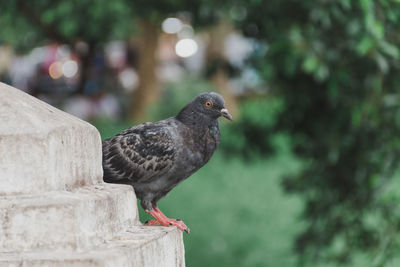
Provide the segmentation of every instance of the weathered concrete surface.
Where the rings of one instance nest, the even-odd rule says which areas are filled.
[[[185,266],[182,233],[175,228],[156,227],[143,227],[139,221],[135,194],[130,186],[106,184],[102,182],[101,149],[101,140],[98,131],[91,125],[46,104],[16,89],[0,83],[0,266],[156,266]]]
[[[33,193],[55,190],[62,190],[79,186],[101,183],[102,172],[101,163],[101,139],[97,130],[91,125],[51,106],[19,90],[1,83],[0,84],[0,194]]]
[[[159,227],[150,227],[138,226],[103,244],[95,249],[88,251],[73,252],[58,250],[53,251],[14,253],[0,253],[0,267],[7,266],[29,267],[38,266],[52,266],[57,267],[61,266],[78,267],[83,266],[126,267],[170,267],[185,266],[184,255],[184,250],[182,240],[182,233],[175,228]]]
[[[36,250],[57,248],[66,250],[85,249],[101,244],[130,227],[139,224],[136,200],[133,190],[130,186],[105,184],[100,186],[79,188],[73,192],[63,191],[55,191],[39,195],[19,195],[0,197],[0,237],[6,237],[0,239],[0,250],[5,252],[14,251]]]

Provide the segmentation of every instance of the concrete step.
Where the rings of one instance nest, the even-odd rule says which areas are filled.
[[[65,250],[76,250],[88,248],[102,244],[105,240],[109,240],[128,228],[139,224],[136,198],[132,187],[127,185],[101,184],[96,186],[82,187],[73,191],[55,191],[42,194],[26,195],[13,195],[0,197],[0,252],[52,249],[56,247]]]
[[[0,195],[13,194],[23,194],[36,193],[54,190],[62,190],[75,188],[80,186],[97,184],[102,182],[101,151],[101,139],[98,130],[88,123],[53,107],[13,87],[0,83],[0,185]]]
[[[81,250],[77,252],[58,250],[54,251],[53,249],[33,252],[11,253],[0,253],[0,267],[7,266],[30,267],[41,266],[56,267],[60,266],[73,267],[89,267],[93,266],[108,267],[114,266],[123,267],[162,267],[185,266],[184,255],[184,250],[182,238],[182,233],[174,227],[146,226],[136,226],[114,238],[105,242],[90,250]]]

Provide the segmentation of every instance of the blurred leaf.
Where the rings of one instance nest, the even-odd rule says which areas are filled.
[[[230,124],[224,124],[221,129],[222,134],[221,143],[221,149],[229,156],[240,156],[247,160],[251,160],[260,156],[268,155],[276,149],[281,149],[281,146],[277,146],[272,143],[275,136],[274,130],[279,114],[283,108],[283,103],[281,99],[275,98],[266,99],[264,98],[257,98],[253,99],[250,99],[241,104],[240,111],[240,117],[236,119]]]
[[[311,56],[307,56],[303,62],[303,68],[306,72],[311,73],[315,72],[317,69],[319,65],[319,63],[318,58],[314,55],[309,55]]]
[[[270,48],[264,57],[254,57],[252,63],[262,69],[268,69],[268,75],[260,72],[273,90],[272,94],[284,102],[270,134],[270,140],[276,131],[290,133],[294,152],[307,163],[302,171],[284,179],[284,186],[290,192],[300,194],[306,201],[303,217],[307,225],[297,238],[296,250],[302,257],[303,263],[313,266],[321,261],[322,266],[352,265],[361,258],[368,259],[363,266],[393,266],[388,262],[399,262],[398,252],[400,240],[400,209],[393,199],[400,199],[400,192],[389,190],[399,176],[395,172],[400,164],[400,146],[398,141],[400,133],[400,106],[396,101],[400,84],[399,46],[400,10],[398,1],[383,0],[333,1],[283,1],[273,0],[265,4],[247,5],[248,16],[243,23],[254,23],[263,30],[258,38],[260,42],[267,43]],[[385,190],[391,191],[390,197],[386,196]]]
[[[381,41],[380,43],[379,41],[379,45],[383,52],[390,57],[391,57],[395,59],[399,59],[399,48],[394,45],[390,44],[390,43],[385,41]]]
[[[360,55],[364,55],[368,53],[374,46],[374,41],[368,36],[364,36],[363,38],[358,44],[356,48],[358,53],[360,53]]]

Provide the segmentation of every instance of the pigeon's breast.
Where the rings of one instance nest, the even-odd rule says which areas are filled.
[[[195,129],[187,127],[182,129],[180,133],[181,138],[180,143],[176,145],[181,147],[180,151],[183,152],[178,155],[179,159],[176,161],[184,164],[181,167],[186,169],[190,174],[194,172],[207,163],[216,149],[218,145],[219,141],[219,134],[220,136],[218,125],[213,128],[207,127],[199,128]]]

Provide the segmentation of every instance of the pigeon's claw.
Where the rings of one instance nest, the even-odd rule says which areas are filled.
[[[156,220],[151,220],[146,222],[145,224],[149,226],[154,225],[160,225],[169,227],[171,226],[175,226],[180,230],[189,234],[190,230],[181,219],[174,219],[168,218],[156,207],[151,210],[146,210],[146,212],[153,216]]]
[[[165,219],[161,221],[156,220],[150,220],[146,222],[145,221],[145,225],[150,226],[156,225],[160,225],[169,227],[171,226],[175,226],[180,230],[189,234],[190,233],[190,229],[187,227],[183,221],[179,219],[175,219],[165,218]]]
[[[169,224],[166,226],[175,226],[180,230],[185,232],[189,234],[190,233],[190,229],[187,227],[183,221],[176,219],[170,219],[168,217],[166,222]]]

